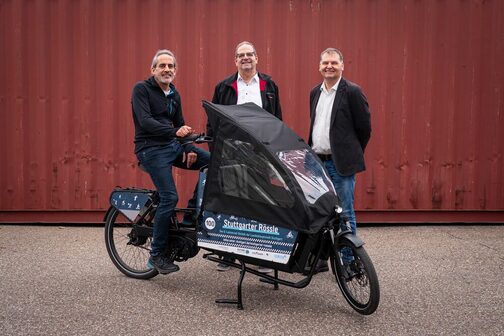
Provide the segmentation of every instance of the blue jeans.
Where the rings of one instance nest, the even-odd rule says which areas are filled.
[[[338,173],[332,160],[325,160],[324,164],[328,172],[337,194],[341,202],[341,206],[343,209],[342,216],[347,218],[350,223],[353,235],[356,235],[356,221],[354,207],[355,174],[350,176],[343,176]],[[347,248],[342,248],[343,256],[344,263],[350,263],[353,259],[351,250]],[[344,222],[339,224],[343,226]]]
[[[172,170],[172,166],[185,169],[197,170],[208,164],[210,155],[207,151],[201,149],[196,147],[193,151],[197,154],[197,159],[189,169],[183,161],[183,147],[175,140],[165,145],[155,146],[146,148],[137,153],[137,158],[141,164],[149,174],[160,196],[160,202],[158,206],[154,220],[153,231],[153,241],[151,245],[151,256],[156,256],[164,252],[169,238],[169,227],[173,213],[178,201],[178,196]],[[195,204],[196,192],[191,200],[189,201],[190,205]]]

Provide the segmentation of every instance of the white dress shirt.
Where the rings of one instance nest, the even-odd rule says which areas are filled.
[[[256,73],[255,75],[248,84],[244,81],[242,77],[238,74],[237,82],[238,96],[237,104],[241,104],[249,102],[255,103],[257,105],[262,108],[262,101],[260,91],[260,87],[258,74]]]
[[[318,154],[331,154],[329,134],[332,110],[334,101],[339,83],[341,79],[341,77],[336,84],[331,88],[327,90],[324,83],[320,86],[321,93],[316,107],[314,123],[312,133],[312,149]]]

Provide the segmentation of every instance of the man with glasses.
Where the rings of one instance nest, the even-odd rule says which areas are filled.
[[[212,102],[218,104],[227,105],[244,104],[242,103],[252,102],[261,107],[268,112],[282,120],[282,115],[279,97],[278,87],[270,76],[257,71],[258,57],[255,48],[251,42],[243,41],[236,46],[235,53],[235,64],[237,68],[237,72],[222,81],[216,85]],[[207,124],[208,135],[211,135],[210,125]]]
[[[257,71],[258,58],[256,50],[253,44],[247,41],[243,41],[236,46],[235,53],[235,64],[237,68],[237,72],[222,81],[216,85],[212,102],[216,104],[227,105],[243,104],[249,102],[254,103],[281,120],[282,116],[278,88],[274,81],[267,75]],[[220,271],[230,270],[230,266],[220,262],[216,268]],[[212,137],[213,133],[210,124],[207,122],[207,134]],[[259,271],[266,273],[274,271],[268,268],[259,268]]]
[[[166,274],[178,271],[179,267],[164,254],[169,238],[169,226],[178,198],[176,187],[172,172],[172,166],[187,169],[196,170],[209,163],[209,153],[190,144],[183,146],[177,141],[175,137],[184,137],[193,133],[193,129],[185,124],[182,112],[180,96],[173,83],[177,70],[176,58],[171,51],[165,49],[157,51],[154,56],[151,67],[151,77],[134,85],[131,100],[135,130],[135,153],[140,164],[149,174],[160,196],[160,202],[154,219],[153,238],[148,266],[157,269],[160,274]]]

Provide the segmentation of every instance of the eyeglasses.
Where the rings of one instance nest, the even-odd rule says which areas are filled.
[[[169,64],[161,63],[159,65],[158,63],[158,68],[163,69],[167,68],[169,69],[173,69],[175,68],[175,64],[167,63]]]
[[[255,52],[248,52],[246,53],[242,53],[236,54],[236,58],[242,59],[243,58],[246,56],[249,57],[253,57],[255,54]]]

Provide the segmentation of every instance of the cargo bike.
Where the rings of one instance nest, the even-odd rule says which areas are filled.
[[[228,106],[214,104],[204,101],[203,104],[213,131],[213,139],[204,136],[188,137],[181,140],[182,144],[212,142],[212,154],[209,166],[199,171],[196,206],[192,208],[176,208],[170,228],[170,241],[165,253],[176,262],[183,262],[197,255],[200,249],[204,249],[203,257],[211,261],[225,263],[240,270],[235,299],[220,299],[215,302],[236,304],[238,309],[243,309],[242,282],[248,272],[279,289],[279,284],[300,289],[308,286],[316,273],[318,260],[329,260],[333,277],[345,299],[355,311],[365,315],[371,314],[378,308],[380,295],[378,278],[373,265],[363,246],[364,242],[352,233],[349,223],[342,216],[338,198],[322,162],[306,143],[293,131],[282,122],[252,103]],[[147,265],[152,237],[152,224],[159,198],[157,191],[137,188],[116,188],[110,195],[110,207],[105,216],[105,240],[108,253],[115,266],[127,276],[140,279],[150,279],[159,273]],[[253,265],[274,269],[273,275],[261,273]],[[281,277],[282,272],[300,276],[297,282]]]

